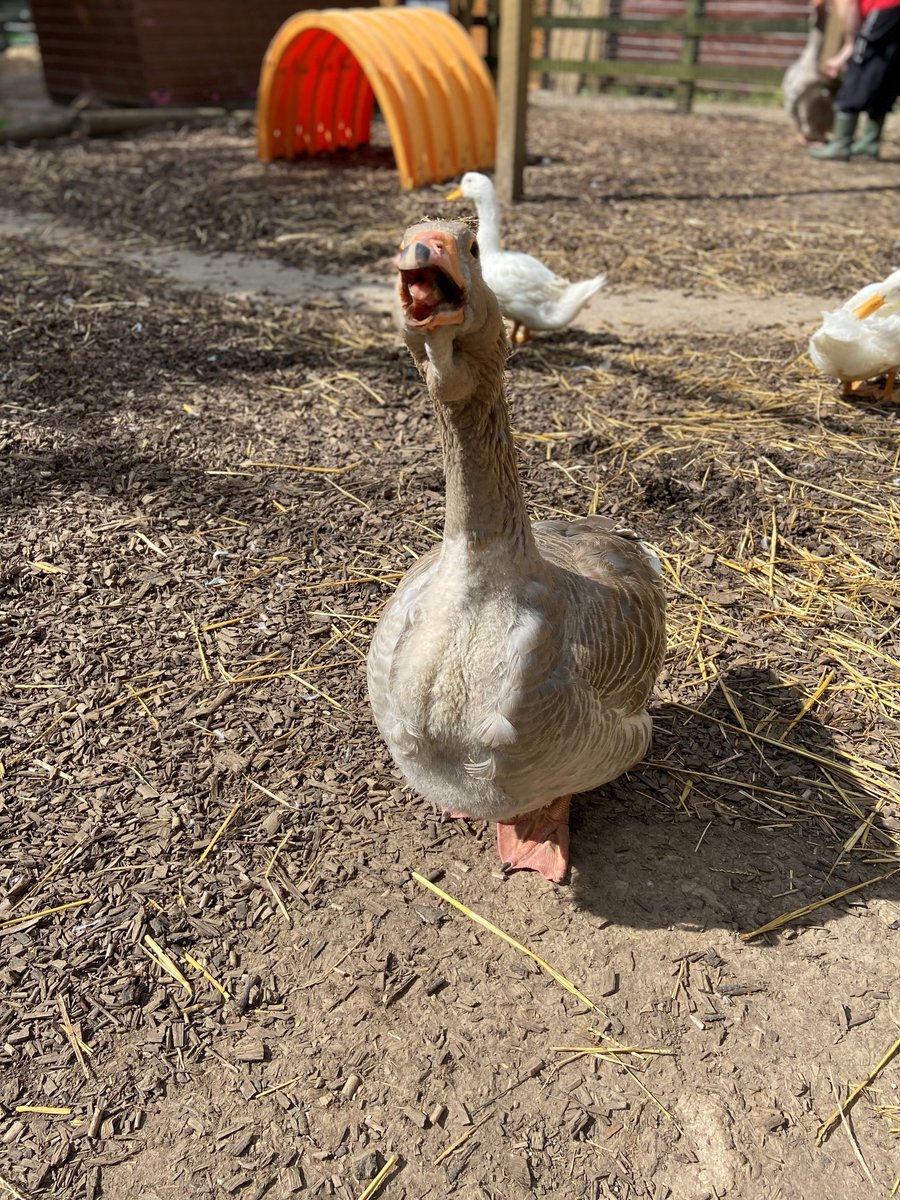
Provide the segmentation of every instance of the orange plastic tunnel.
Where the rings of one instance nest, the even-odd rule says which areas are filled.
[[[306,10],[287,20],[273,38],[263,62],[257,104],[257,144],[261,161],[315,154],[368,144],[376,99],[387,126],[403,189],[445,181],[467,170],[488,169],[495,165],[497,105],[492,79],[464,28],[448,14],[431,8],[396,8]]]

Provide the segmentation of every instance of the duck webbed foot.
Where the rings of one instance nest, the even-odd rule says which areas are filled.
[[[843,394],[844,398],[868,398],[890,402],[896,402],[894,387],[897,373],[896,369],[887,372],[885,378],[874,381],[847,381],[844,385]]]
[[[567,873],[569,854],[569,811],[571,795],[558,798],[542,809],[526,814],[514,821],[497,823],[497,842],[500,860],[510,870],[532,869],[553,882],[561,882]]]

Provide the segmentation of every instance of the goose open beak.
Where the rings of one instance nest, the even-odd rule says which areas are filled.
[[[466,289],[459,265],[456,243],[452,236],[438,230],[426,230],[417,234],[407,243],[402,245],[395,261],[399,272],[398,292],[403,313],[407,326],[424,329],[431,329],[445,325],[462,323],[465,316]]]
[[[880,293],[876,293],[860,304],[853,310],[856,317],[861,320],[865,319],[870,316],[879,309],[886,303],[886,297]]]

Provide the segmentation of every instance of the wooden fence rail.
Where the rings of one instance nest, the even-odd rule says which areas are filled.
[[[685,0],[681,16],[620,16],[554,15],[535,11],[531,24],[546,46],[552,31],[582,31],[586,34],[605,34],[607,47],[615,47],[621,35],[647,37],[648,50],[654,38],[659,38],[651,58],[641,59],[633,48],[627,58],[605,54],[601,57],[566,58],[545,54],[531,57],[530,70],[546,76],[576,74],[584,78],[628,84],[650,83],[674,88],[678,111],[690,112],[698,84],[736,86],[759,91],[775,91],[784,73],[786,41],[794,58],[809,28],[805,19],[789,17],[734,18],[704,15],[705,0]],[[459,5],[459,15],[465,24],[486,27],[487,64],[495,70],[498,25],[498,0],[490,0],[477,16],[478,7],[470,1]],[[740,51],[732,53],[737,62],[717,61],[730,38],[773,39],[772,66],[740,61]],[[719,39],[717,46],[719,53],[704,57],[704,39]],[[765,12],[765,2],[758,6]]]
[[[712,35],[760,35],[772,33],[806,33],[808,28],[806,22],[785,20],[735,19],[699,17],[649,18],[645,19],[612,17],[602,17],[560,16],[535,14],[532,23],[534,28],[595,30],[614,33],[672,33],[694,38]],[[487,18],[481,18],[481,23],[486,23]]]

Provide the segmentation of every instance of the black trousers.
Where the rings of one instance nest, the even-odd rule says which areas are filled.
[[[857,37],[853,55],[847,66],[841,86],[835,99],[836,110],[853,113],[866,112],[873,118],[880,120],[890,111],[900,92],[900,6],[871,12],[861,27]]]

